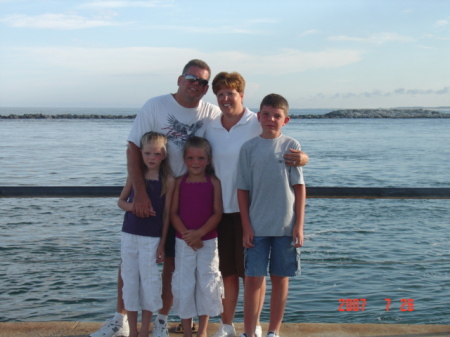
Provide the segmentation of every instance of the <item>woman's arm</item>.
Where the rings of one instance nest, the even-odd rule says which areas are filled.
[[[309,161],[309,156],[304,152],[300,150],[290,149],[291,153],[288,153],[284,154],[284,157],[286,166],[305,166]]]

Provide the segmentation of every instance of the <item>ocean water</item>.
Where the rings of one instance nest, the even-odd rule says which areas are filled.
[[[307,199],[305,230],[306,240],[302,253],[302,275],[292,279],[285,322],[443,324],[450,324],[450,248],[449,241],[450,219],[449,200]],[[120,257],[120,231],[123,212],[116,207],[116,198],[0,198],[0,321],[103,321],[115,311],[117,269]],[[449,120],[417,119],[406,120],[378,119],[350,119],[322,120],[293,120],[284,128],[284,133],[298,139],[311,158],[305,169],[306,186],[397,187],[450,187],[450,147]],[[132,120],[0,120],[0,185],[14,186],[19,185],[123,185],[126,177],[126,140]],[[261,319],[268,322],[269,294]],[[238,306],[236,321],[242,321],[242,305]],[[177,317],[173,312],[169,319],[176,321]],[[81,113],[76,111],[59,113]]]

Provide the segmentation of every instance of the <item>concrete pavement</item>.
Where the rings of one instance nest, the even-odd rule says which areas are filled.
[[[357,337],[361,336],[374,337],[388,336],[393,337],[435,337],[450,336],[450,325],[415,325],[393,324],[342,324],[320,323],[284,323],[280,332],[281,337]],[[100,323],[75,322],[5,322],[0,324],[0,337],[86,337],[99,328]],[[220,323],[210,323],[208,327],[208,336],[212,336],[217,330]],[[170,337],[181,337],[182,335],[173,332],[176,324],[172,323]],[[243,323],[236,323],[236,329],[238,333],[243,332]],[[263,332],[266,333],[267,324],[263,324]]]

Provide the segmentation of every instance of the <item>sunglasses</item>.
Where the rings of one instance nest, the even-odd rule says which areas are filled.
[[[190,74],[183,74],[182,76],[187,80],[192,83],[196,82],[197,81],[200,86],[204,87],[208,85],[208,80],[202,79]]]

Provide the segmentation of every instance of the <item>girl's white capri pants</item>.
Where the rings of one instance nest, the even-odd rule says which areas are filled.
[[[123,281],[123,298],[126,311],[135,311],[146,310],[155,312],[162,307],[162,298],[161,300],[162,287],[161,278],[158,266],[156,262],[156,252],[161,238],[155,237],[149,237],[130,234],[122,231],[121,242],[121,256],[122,260],[121,269],[121,274]]]
[[[185,319],[204,315],[213,317],[220,315],[223,310],[222,304],[223,290],[223,283],[219,268],[219,262],[217,244],[217,239],[207,240],[203,241],[204,246],[200,249],[195,251],[184,242],[184,240],[177,238],[175,246],[175,269],[172,281],[172,291],[174,299],[173,306],[174,311],[178,314],[181,319]]]

